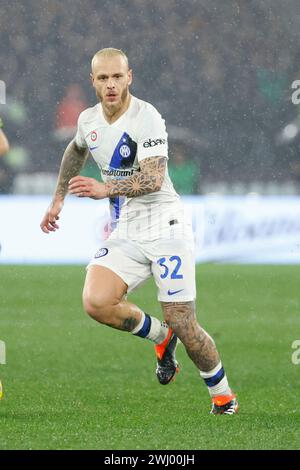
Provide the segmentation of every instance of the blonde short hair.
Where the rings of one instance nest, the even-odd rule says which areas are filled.
[[[93,68],[93,64],[96,59],[102,57],[111,57],[117,55],[121,55],[124,59],[127,65],[127,66],[129,70],[128,58],[126,54],[120,49],[112,48],[103,48],[95,53],[92,59],[91,64],[91,68]]]

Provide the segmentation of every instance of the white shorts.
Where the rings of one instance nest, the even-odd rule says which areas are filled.
[[[153,275],[158,289],[158,300],[165,302],[175,302],[192,301],[196,298],[195,275],[195,265],[193,241],[181,239],[173,240],[160,240],[143,242],[120,239],[107,239],[90,262],[88,266],[95,265],[105,266],[114,272],[127,284],[129,293],[142,284]]]

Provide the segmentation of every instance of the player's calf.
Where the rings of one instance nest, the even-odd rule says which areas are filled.
[[[163,303],[164,317],[172,329],[184,345],[189,356],[199,370],[200,374],[208,388],[208,390],[213,402],[213,414],[236,414],[238,407],[236,398],[229,386],[228,381],[217,350],[214,341],[198,323],[196,318],[194,302],[177,302],[172,303]]]
[[[109,298],[98,293],[95,295],[88,295],[85,290],[83,297],[83,302],[86,312],[94,319],[100,323],[125,331],[131,332],[134,335],[143,338],[149,339],[158,345],[161,345],[167,337],[169,332],[169,328],[167,324],[156,318],[144,313],[139,307],[125,300],[121,300],[116,298]]]

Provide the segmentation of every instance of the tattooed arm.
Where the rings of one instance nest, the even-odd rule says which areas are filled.
[[[68,185],[71,178],[78,175],[82,168],[87,158],[88,154],[88,149],[78,147],[75,141],[71,141],[67,147],[64,153],[62,160],[58,177],[57,184],[54,196],[54,200],[57,199],[63,200],[67,193],[68,189]]]
[[[59,214],[63,206],[64,199],[67,193],[70,179],[78,174],[82,168],[87,158],[89,152],[87,148],[79,148],[73,139],[67,147],[64,153],[61,164],[54,196],[52,202],[45,215],[40,225],[41,229],[46,233],[50,231],[54,231],[59,228],[56,222],[59,218]]]
[[[150,193],[159,191],[162,185],[164,179],[166,166],[166,157],[157,156],[144,159],[140,163],[140,172],[138,172],[126,179],[121,180],[113,179],[105,183],[100,183],[92,178],[77,176],[70,181],[69,189],[71,193],[81,197],[89,197],[95,199],[102,199],[106,197],[113,197],[120,196],[135,197],[144,195]]]
[[[160,190],[164,179],[166,163],[166,157],[151,157],[145,159],[140,162],[140,172],[135,174],[126,180],[112,180],[106,183],[105,186],[107,190],[107,194],[110,198],[118,195],[130,197],[135,197],[158,191]]]

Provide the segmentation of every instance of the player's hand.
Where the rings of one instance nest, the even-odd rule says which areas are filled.
[[[57,223],[57,221],[59,218],[59,213],[61,212],[63,205],[63,201],[59,200],[54,200],[51,204],[42,220],[40,226],[43,232],[48,234],[50,232],[55,232],[59,227]]]
[[[86,177],[82,176],[77,176],[72,178],[69,182],[69,189],[68,187],[70,193],[75,195],[78,197],[88,197],[94,199],[102,199],[107,197],[107,190],[104,183],[99,182],[93,178]]]

